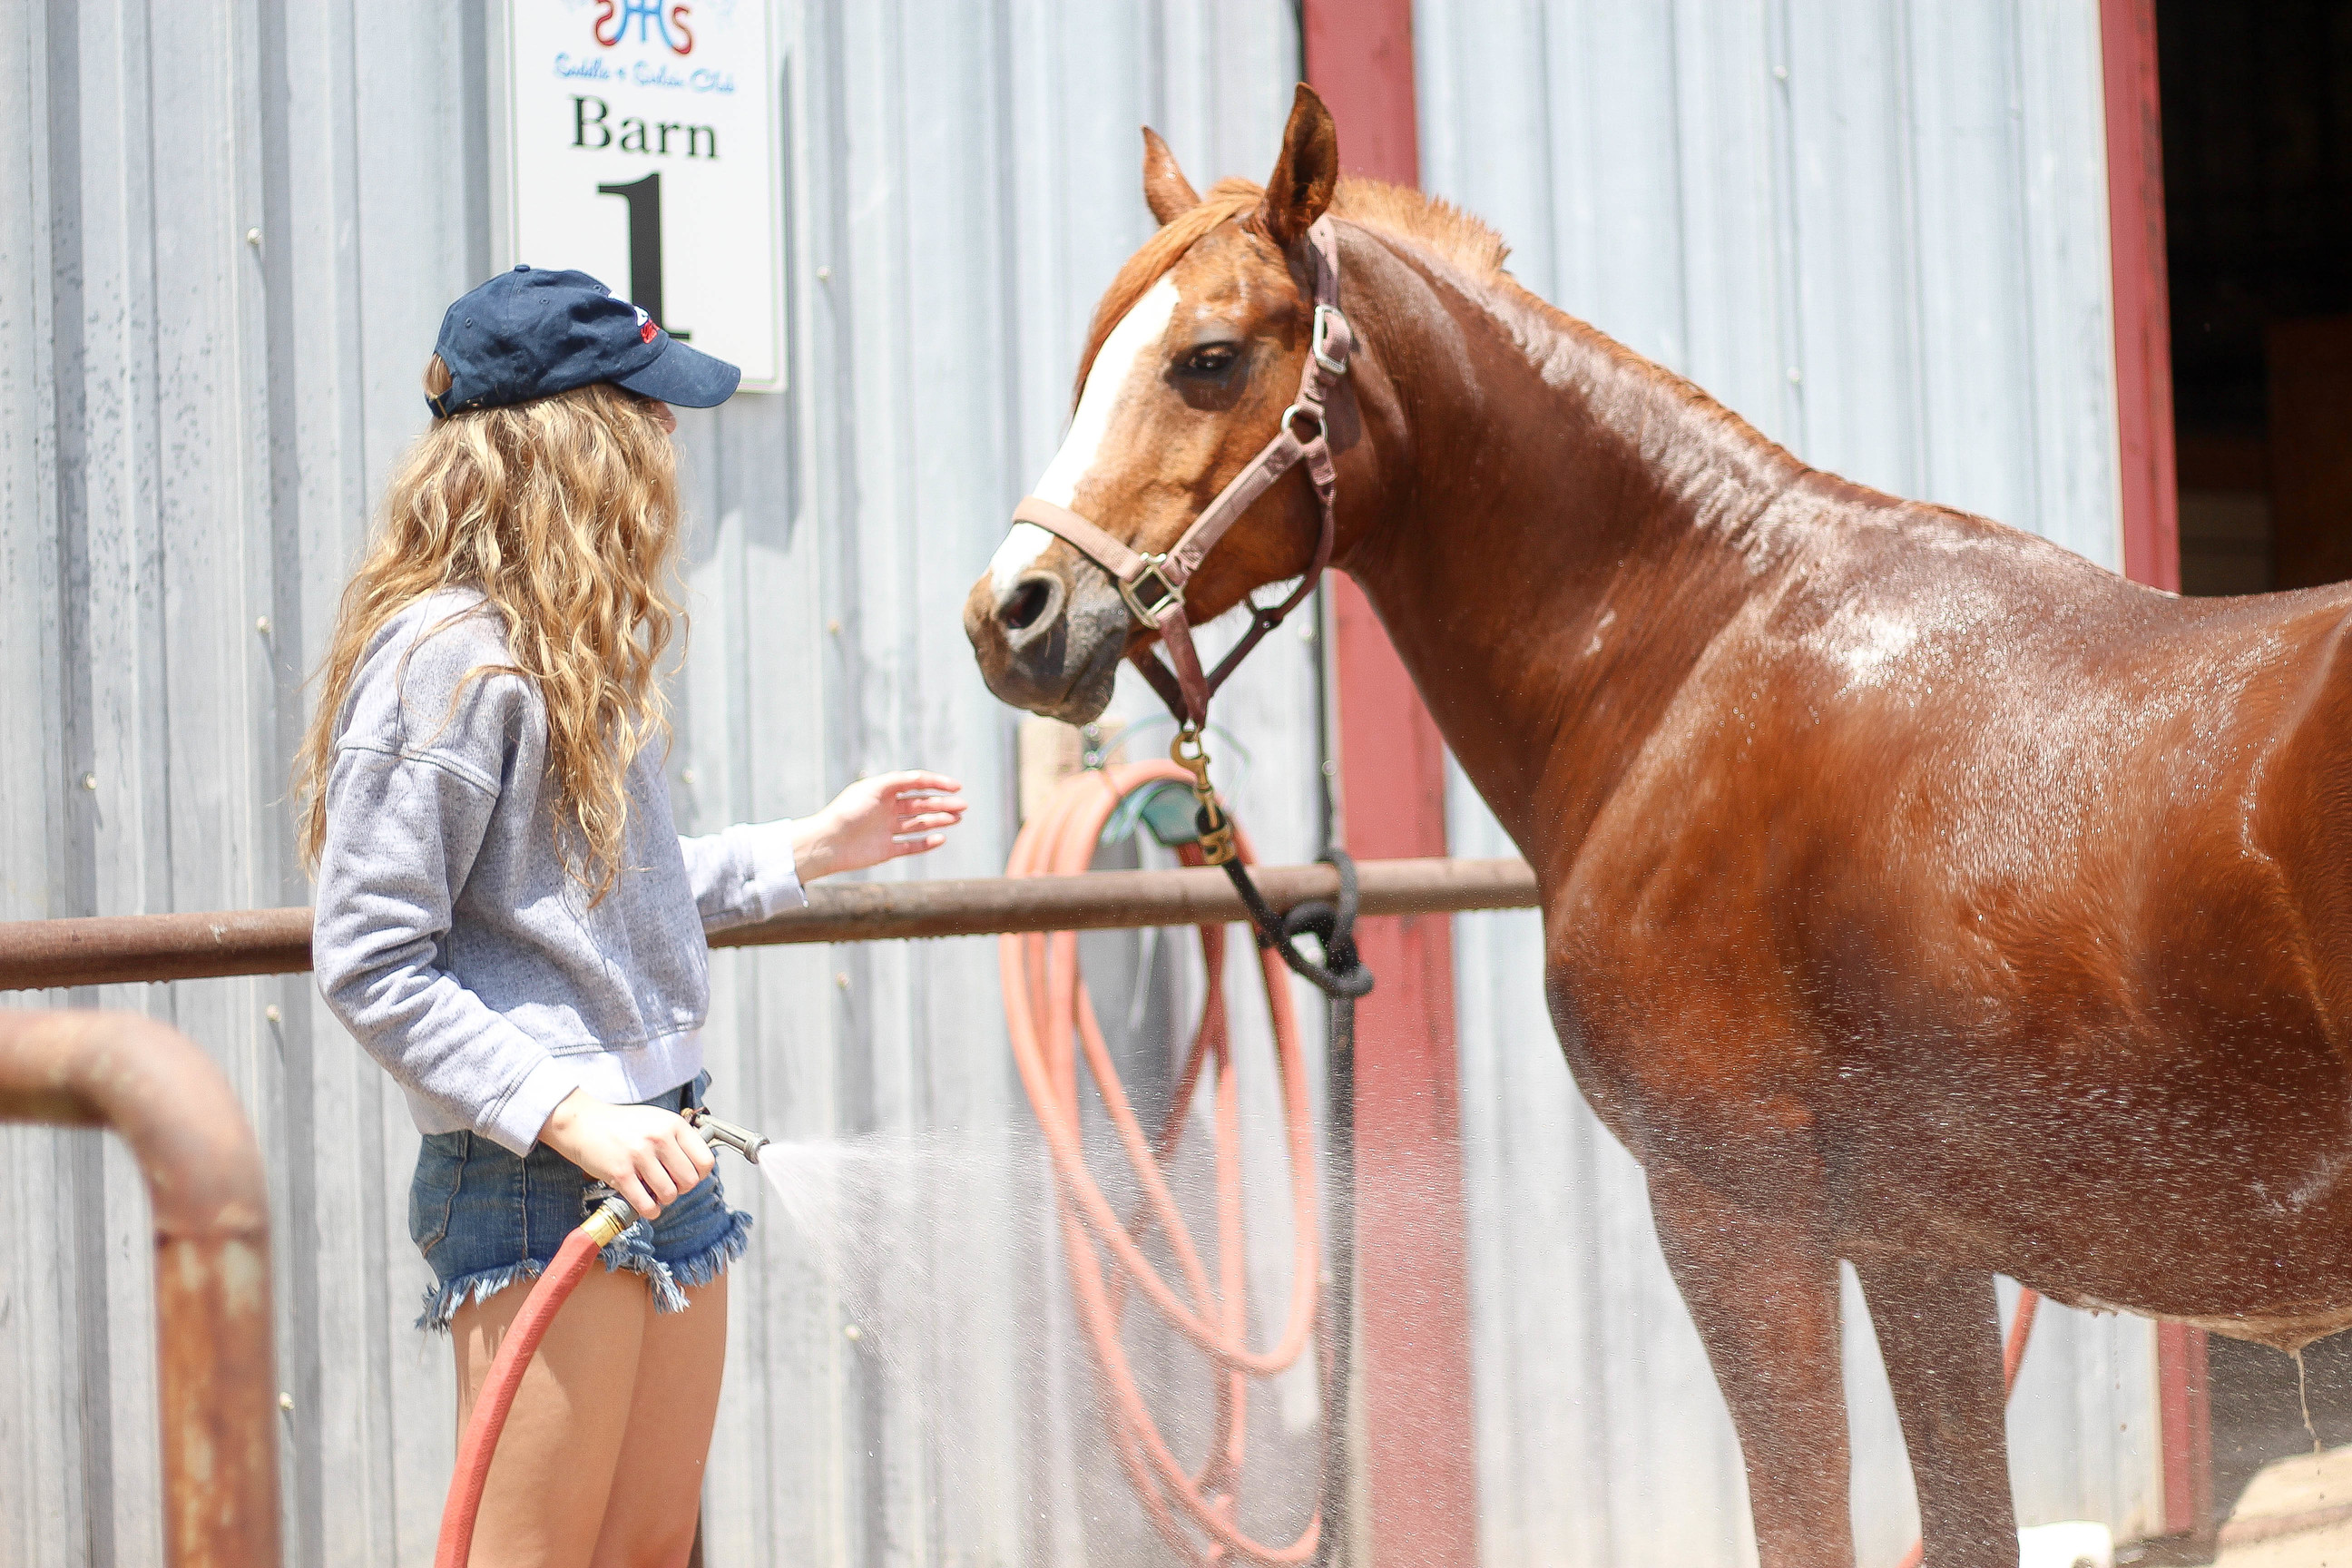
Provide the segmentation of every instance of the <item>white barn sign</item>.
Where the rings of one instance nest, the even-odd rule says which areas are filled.
[[[775,390],[782,385],[781,198],[772,24],[765,0],[507,0],[504,32],[502,196],[505,261],[586,270],[645,310],[677,337],[741,366],[744,390]]]

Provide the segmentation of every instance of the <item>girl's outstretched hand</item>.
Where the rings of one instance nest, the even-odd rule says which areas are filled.
[[[925,771],[903,771],[874,776],[850,785],[822,811],[793,824],[795,869],[803,882],[936,849],[945,842],[944,830],[960,823],[967,807],[957,780]]]

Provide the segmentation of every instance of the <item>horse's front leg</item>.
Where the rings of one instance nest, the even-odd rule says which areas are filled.
[[[2005,1451],[2004,1383],[1996,1293],[1991,1275],[1902,1258],[1855,1260],[1906,1443],[1922,1518],[1926,1568],[2017,1568],[2019,1545]]]
[[[1838,1261],[1820,1209],[1796,1190],[1778,1213],[1761,1213],[1731,1201],[1664,1159],[1647,1167],[1652,1205],[1665,1258],[1700,1332],[1741,1443],[1761,1568],[1854,1568],[1849,1500],[1849,1447],[1840,1353]]]

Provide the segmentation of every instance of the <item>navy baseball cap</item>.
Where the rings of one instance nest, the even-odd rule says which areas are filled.
[[[435,349],[452,377],[445,395],[426,399],[436,417],[485,407],[509,405],[598,383],[610,383],[639,395],[690,408],[717,405],[732,395],[740,380],[740,369],[677,341],[639,308],[614,297],[604,285],[583,271],[535,268],[521,264],[461,296],[446,311]]]

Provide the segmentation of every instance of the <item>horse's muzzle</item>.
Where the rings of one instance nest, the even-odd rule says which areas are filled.
[[[1000,594],[987,575],[973,584],[964,611],[965,628],[990,691],[1007,704],[1075,723],[1091,722],[1109,701],[1129,627],[1126,606],[1112,588],[1096,594],[1052,571],[1032,569]]]

